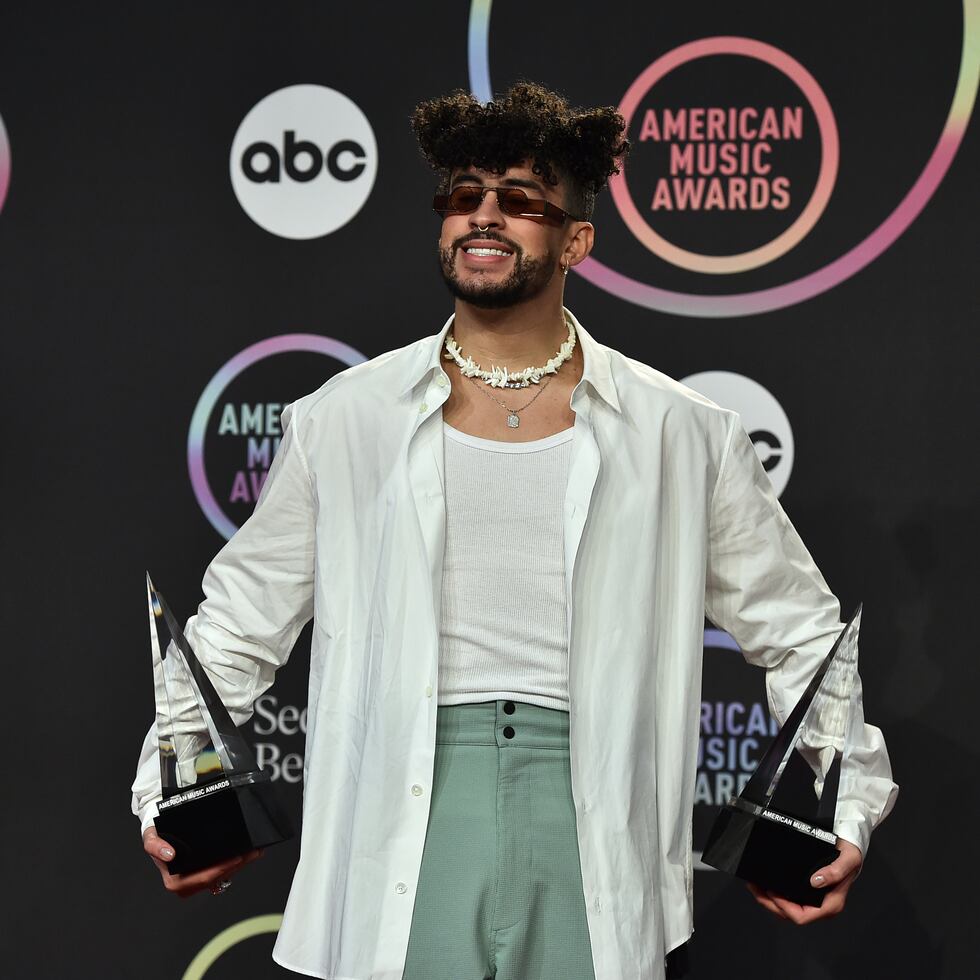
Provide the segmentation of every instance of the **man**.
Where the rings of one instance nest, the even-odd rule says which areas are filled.
[[[648,367],[597,343],[561,304],[566,273],[592,251],[594,198],[627,150],[622,119],[613,109],[572,110],[559,95],[523,83],[485,107],[462,92],[418,106],[413,121],[423,153],[439,173],[440,267],[456,305],[442,332],[343,372],[284,413],[285,434],[255,513],[208,567],[204,600],[186,633],[237,721],[245,720],[311,614],[314,619],[302,850],[274,958],[284,966],[313,976],[350,980],[654,980],[665,975],[665,957],[692,933],[691,813],[697,756],[703,615],[734,635],[748,660],[765,667],[772,711],[784,719],[841,628],[839,605],[783,512],[736,416]],[[815,881],[829,891],[821,908],[806,908],[753,888],[756,900],[776,915],[804,924],[841,910],[874,826],[889,812],[896,792],[880,732],[860,720],[859,775],[843,774],[837,821],[841,855]],[[133,794],[148,851],[172,891],[219,890],[255,853],[184,878],[165,873],[172,849],[154,833],[154,740],[148,737]]]

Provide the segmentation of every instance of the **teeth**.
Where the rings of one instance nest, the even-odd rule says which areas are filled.
[[[493,255],[506,256],[511,253],[502,250],[490,248],[469,247],[464,249],[468,254],[477,255]]]

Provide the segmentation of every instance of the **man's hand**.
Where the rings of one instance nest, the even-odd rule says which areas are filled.
[[[264,850],[254,850],[248,853],[193,873],[181,875],[173,875],[168,872],[166,863],[174,858],[175,852],[170,844],[158,836],[155,829],[151,826],[144,832],[143,839],[144,850],[150,857],[160,872],[166,889],[184,898],[206,889],[212,890],[214,894],[219,894],[220,883],[228,880],[244,866],[262,856]]]
[[[757,902],[775,915],[799,925],[803,925],[835,916],[843,910],[848,892],[859,872],[863,861],[860,848],[839,838],[837,845],[840,855],[835,861],[814,873],[810,882],[814,887],[827,889],[822,905],[818,907],[797,904],[771,892],[766,891],[751,883],[747,886]]]

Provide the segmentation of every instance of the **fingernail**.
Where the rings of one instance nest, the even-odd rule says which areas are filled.
[[[811,884],[816,887],[818,887],[824,884],[825,880],[824,875],[814,875],[811,880]]]
[[[163,859],[168,861],[174,859],[175,853],[173,849],[169,847],[164,847],[160,849],[160,854]]]

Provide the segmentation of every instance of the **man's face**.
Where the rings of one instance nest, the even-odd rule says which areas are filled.
[[[495,191],[485,195],[479,207],[470,214],[447,214],[443,220],[439,246],[440,267],[447,286],[457,298],[480,308],[506,308],[539,295],[557,275],[562,245],[569,223],[558,227],[531,219],[506,215],[499,209]],[[563,208],[561,180],[556,187],[546,183],[526,163],[509,169],[501,175],[473,168],[457,169],[452,172],[448,193],[459,185],[519,187],[531,198],[542,198]]]

